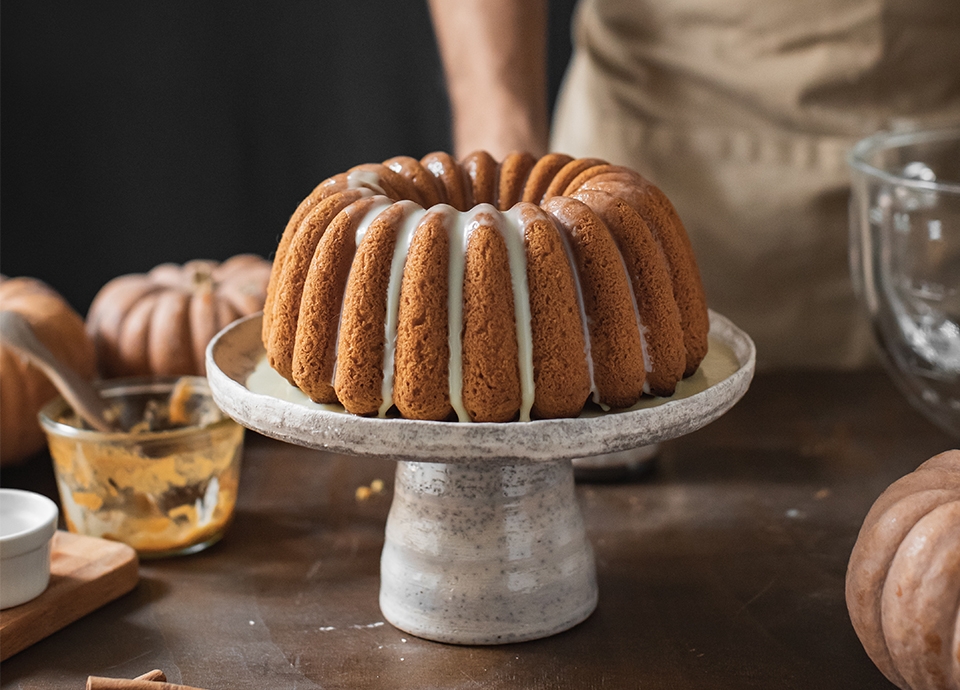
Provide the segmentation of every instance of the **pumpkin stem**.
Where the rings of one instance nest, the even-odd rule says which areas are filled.
[[[191,286],[194,291],[212,290],[214,282],[212,272],[207,266],[193,268],[191,276]]]

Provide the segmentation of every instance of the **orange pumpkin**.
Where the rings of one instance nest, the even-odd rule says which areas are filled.
[[[236,319],[262,310],[271,263],[258,256],[245,254],[232,257],[222,263],[204,260],[190,261],[183,265],[168,263],[159,265],[146,274],[124,275],[109,281],[97,294],[87,315],[87,329],[96,346],[99,369],[105,378],[135,375],[201,375],[205,373],[204,352],[208,343],[218,331]]]
[[[84,377],[92,379],[96,372],[94,348],[84,329],[84,320],[53,288],[39,280],[27,277],[7,278],[0,277],[0,309],[18,312],[29,322],[38,338],[59,359]],[[37,419],[37,414],[42,406],[57,395],[56,389],[43,372],[7,346],[0,344],[0,464],[7,465],[18,462],[42,449],[45,444],[45,437]]]
[[[935,456],[885,490],[866,516],[850,558],[846,581],[846,600],[852,623],[868,655],[885,675],[900,688],[915,690],[934,688],[960,690],[960,451],[952,450]]]

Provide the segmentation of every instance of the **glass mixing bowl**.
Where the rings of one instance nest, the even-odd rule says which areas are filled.
[[[245,429],[217,409],[205,377],[161,377],[102,381],[97,384],[107,402],[131,431],[106,433],[86,428],[62,397],[52,401],[41,410],[39,418],[48,440],[66,524],[69,531],[128,543],[144,558],[196,553],[219,540],[232,519],[237,497]]]
[[[850,208],[850,259],[854,286],[870,318],[882,358],[896,384],[915,407],[948,433],[960,438],[960,128],[940,130],[876,134],[855,144],[848,159],[852,174],[852,192]]]

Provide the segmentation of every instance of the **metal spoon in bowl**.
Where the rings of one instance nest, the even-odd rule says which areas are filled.
[[[121,430],[117,422],[111,421],[112,417],[109,413],[109,406],[92,384],[56,358],[50,351],[36,336],[28,321],[14,311],[0,311],[0,341],[13,348],[26,357],[47,376],[81,419],[94,429],[105,432],[117,431]]]

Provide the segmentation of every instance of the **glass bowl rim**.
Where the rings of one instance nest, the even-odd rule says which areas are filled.
[[[936,191],[960,194],[960,183],[929,181],[902,177],[876,167],[867,162],[868,157],[883,149],[891,149],[913,144],[920,144],[953,139],[960,140],[960,127],[945,128],[926,130],[887,131],[878,132],[856,142],[848,153],[847,160],[850,167],[860,172],[882,180],[890,184],[928,191]]]
[[[105,432],[89,429],[82,429],[56,420],[53,411],[70,407],[63,397],[59,395],[41,407],[37,417],[45,432],[61,437],[100,443],[134,443],[141,445],[156,441],[167,442],[196,435],[199,433],[234,426],[238,423],[221,410],[222,418],[214,422],[201,426],[190,426],[158,431],[151,431],[134,434],[122,431],[112,432]],[[117,393],[127,389],[148,391],[153,386],[171,386],[182,378],[190,379],[194,385],[199,385],[202,394],[212,398],[207,377],[191,375],[180,376],[176,375],[168,376],[158,375],[102,379],[93,381],[93,385],[110,397],[110,393]]]

